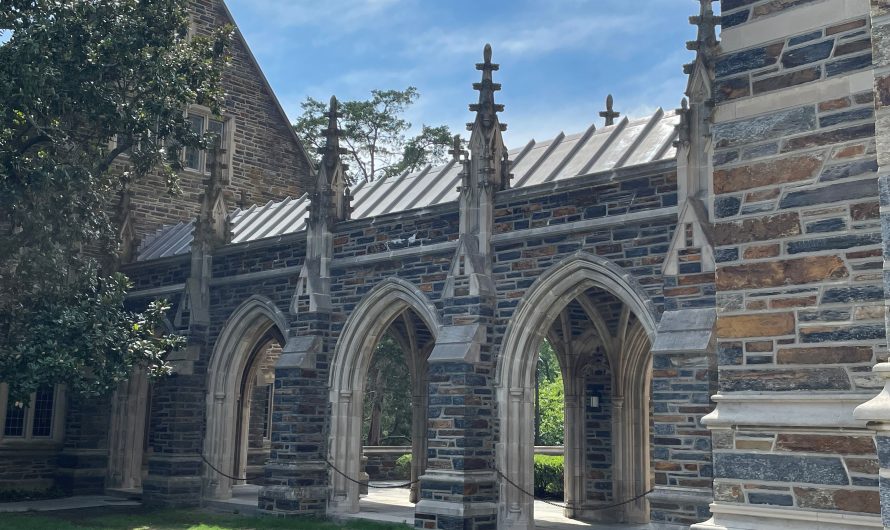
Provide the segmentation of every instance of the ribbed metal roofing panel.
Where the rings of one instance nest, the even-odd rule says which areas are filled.
[[[165,227],[159,230],[151,237],[145,239],[140,245],[137,251],[137,261],[145,261],[188,252],[188,247],[192,239],[194,227],[194,221],[182,222],[175,225]]]
[[[514,187],[532,186],[555,180],[563,180],[625,167],[641,165],[674,158],[677,154],[672,142],[677,138],[676,128],[680,117],[674,112],[664,112],[660,109],[651,116],[631,121],[624,119],[614,125],[597,129],[592,126],[583,132],[569,135],[561,133],[555,138],[540,142],[531,141],[521,148],[510,150]],[[369,183],[360,183],[353,188],[353,218],[365,218],[456,201],[459,195],[456,187],[460,185],[460,165],[451,161],[443,166],[425,168]],[[229,217],[233,244],[283,235],[305,229],[309,204],[308,195],[298,197],[233,211]],[[163,228],[142,243],[138,251],[138,262],[189,252],[195,222],[190,221]]]

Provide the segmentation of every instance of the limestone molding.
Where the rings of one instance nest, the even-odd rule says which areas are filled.
[[[425,324],[434,338],[439,335],[440,319],[433,305],[420,290],[407,281],[397,278],[389,278],[380,283],[368,293],[352,312],[343,329],[337,342],[331,364],[330,379],[331,425],[329,458],[333,465],[350,477],[359,477],[362,446],[361,434],[362,424],[362,408],[366,379],[374,348],[393,322],[407,310],[413,311]],[[331,470],[331,496],[328,510],[333,513],[357,513],[359,509],[359,485]]]
[[[226,474],[236,476],[235,459],[239,425],[238,416],[243,411],[240,406],[242,381],[255,350],[264,345],[260,343],[271,332],[284,347],[288,330],[287,321],[284,314],[267,298],[255,294],[244,302],[230,315],[220,333],[212,354],[209,364],[206,400],[207,412],[206,420],[207,424],[204,445],[204,457],[215,467]],[[205,497],[224,499],[230,497],[233,480],[219,474],[205,465]]]
[[[626,494],[627,489],[648,483],[648,423],[630,415],[644,413],[648,419],[648,383],[651,364],[651,344],[654,338],[657,321],[653,304],[639,285],[619,267],[606,259],[584,253],[579,253],[552,267],[536,281],[519,303],[506,331],[498,363],[496,389],[502,436],[497,448],[497,465],[502,472],[526,491],[531,491],[533,482],[532,462],[534,450],[532,431],[526,427],[532,423],[534,411],[534,374],[538,346],[552,323],[567,304],[591,288],[599,287],[617,297],[636,315],[639,322],[639,331],[630,334],[617,364],[621,384],[615,386],[624,394],[623,418],[615,420],[619,428],[615,438],[615,462],[623,465],[615,467],[615,495]],[[506,482],[501,482],[498,528],[534,529],[533,500]],[[629,505],[619,519],[641,521],[649,513],[643,499],[641,506]],[[636,453],[626,456],[621,454],[626,449]]]

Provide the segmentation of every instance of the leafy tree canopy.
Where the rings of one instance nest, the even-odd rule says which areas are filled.
[[[391,335],[386,334],[379,343],[374,352],[369,369],[366,386],[363,417],[363,439],[367,445],[411,445],[412,404],[411,379],[403,351]]]
[[[432,126],[424,125],[418,134],[408,139],[405,135],[412,125],[403,117],[408,108],[420,98],[416,87],[409,87],[404,90],[373,90],[370,99],[340,102],[340,126],[343,131],[341,141],[348,149],[348,175],[353,182],[370,181],[419,169],[428,164],[442,163],[452,142],[452,134],[447,126]],[[327,103],[308,97],[301,105],[303,111],[294,126],[299,137],[317,153],[325,141],[322,132],[327,127],[327,119],[324,114],[328,109]]]
[[[551,343],[545,338],[539,348],[539,361],[537,365],[538,391],[538,400],[539,408],[538,412],[540,437],[535,444],[544,445],[564,445],[564,411],[565,407],[564,386],[558,359]]]
[[[232,28],[222,28],[212,35],[188,37],[188,0],[5,0],[0,11],[0,170],[0,381],[8,382],[11,400],[23,400],[39,386],[63,383],[83,394],[99,394],[113,389],[135,363],[145,364],[151,373],[165,373],[164,353],[179,343],[158,334],[166,305],[153,303],[143,315],[124,309],[127,279],[113,272],[113,263],[100,263],[93,257],[114,255],[118,234],[108,214],[121,188],[155,168],[167,175],[168,190],[176,193],[180,150],[185,146],[203,148],[209,140],[192,131],[183,113],[188,104],[201,104],[218,113],[223,96],[219,83]]]

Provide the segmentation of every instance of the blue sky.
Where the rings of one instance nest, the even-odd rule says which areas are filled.
[[[681,65],[692,60],[693,54],[685,49],[685,42],[695,37],[695,27],[688,25],[688,16],[698,12],[698,0],[474,0],[227,0],[230,9],[287,113],[294,119],[300,112],[300,103],[307,95],[326,101],[332,93],[341,99],[367,98],[372,90],[416,86],[422,96],[407,117],[416,126],[445,124],[462,133],[471,116],[466,106],[476,98],[470,84],[480,78],[473,64],[480,62],[484,43],[492,43],[493,61],[501,65],[494,78],[504,86],[496,99],[507,106],[501,120],[510,126],[504,138],[511,148],[533,139],[544,140],[562,131],[576,133],[602,121],[598,114],[608,93],[614,94],[616,110],[633,118],[648,115],[660,106],[667,110],[678,107],[686,82]]]

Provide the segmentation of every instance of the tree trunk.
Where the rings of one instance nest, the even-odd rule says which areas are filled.
[[[374,380],[376,389],[373,394],[369,425],[367,445],[372,446],[380,446],[382,430],[382,407],[384,395],[383,388],[384,380],[384,376],[383,372],[379,370],[375,370],[375,375]]]

